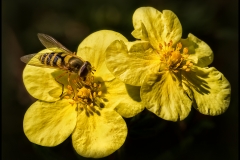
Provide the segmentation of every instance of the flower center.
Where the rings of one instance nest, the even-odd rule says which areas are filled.
[[[99,115],[100,115],[99,109],[100,111],[104,106],[102,95],[102,90],[101,92],[102,87],[101,83],[97,82],[94,82],[94,76],[90,76],[92,77],[86,80],[87,81],[82,81],[82,79],[80,78],[76,78],[72,80],[73,84],[68,84],[67,87],[67,91],[64,96],[64,98],[68,99],[72,99],[74,101],[70,102],[73,106],[73,104],[77,104],[77,111],[82,112],[84,109],[85,111],[87,116],[93,115],[95,113]]]
[[[164,44],[161,44],[160,42],[159,47],[161,49],[157,52],[159,53],[161,62],[165,65],[165,69],[171,71],[172,71],[176,73],[181,69],[181,70],[190,71],[190,67],[194,64],[190,62],[192,61],[187,60],[188,56],[189,56],[188,51],[188,50],[186,47],[182,49],[182,45],[179,41],[179,44],[178,42],[175,48],[172,45],[172,41],[171,41],[168,43],[164,42]]]

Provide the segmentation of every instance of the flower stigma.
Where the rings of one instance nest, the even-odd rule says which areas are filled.
[[[79,112],[83,112],[81,111],[85,110],[87,116],[94,115],[94,113],[100,115],[99,109],[100,110],[104,107],[102,90],[102,86],[100,82],[94,82],[94,76],[92,76],[85,81],[84,81],[80,78],[72,79],[73,85],[70,84],[70,82],[67,86],[67,90],[62,97],[66,99],[72,99],[73,101],[68,102],[73,105],[76,104],[77,104],[77,108],[75,109]]]
[[[180,70],[178,69],[185,70],[186,72],[190,71],[190,69],[193,64],[191,61],[187,60],[188,56],[189,56],[187,47],[184,47],[182,50],[182,45],[179,41],[179,44],[178,42],[175,48],[171,45],[173,45],[173,43],[171,39],[169,43],[164,42],[163,46],[160,42],[159,47],[160,51],[157,51],[160,56],[160,60],[164,65],[165,63],[165,70],[167,70],[172,71],[176,73]]]

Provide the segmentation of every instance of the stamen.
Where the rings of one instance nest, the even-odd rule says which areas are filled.
[[[188,65],[192,62],[188,61],[187,60],[186,65]]]
[[[171,39],[169,43],[168,42],[168,47],[172,46],[172,42],[173,43]]]
[[[67,85],[68,90],[72,90],[71,91],[73,90],[71,86],[69,85]]]
[[[188,48],[185,47],[183,50],[183,54],[187,54],[188,52]]]
[[[96,109],[99,109],[99,104],[103,106],[105,105],[103,104],[102,103],[102,91],[100,90],[102,85],[100,84],[102,83],[94,82],[94,76],[90,77],[84,81],[80,78],[79,77],[75,77],[75,79],[71,79],[71,82],[74,82],[73,84],[71,83],[71,85],[67,85],[67,91],[66,91],[64,96],[62,96],[66,99],[71,99],[73,100],[68,103],[73,104],[71,105],[77,104],[78,108],[80,108],[76,110],[79,111],[85,110],[86,114],[89,116],[94,115],[95,113],[100,116],[100,112]]]
[[[161,51],[163,47],[163,46],[160,42],[159,47]]]
[[[75,101],[68,102],[71,104],[74,105],[75,103]]]
[[[93,92],[93,98],[96,98],[96,92]]]
[[[173,70],[174,73],[178,73],[178,70]]]
[[[167,44],[165,41],[163,46],[161,43],[159,45],[160,51],[156,51],[160,54],[160,59],[161,63],[166,65],[166,70],[169,70],[175,72],[173,73],[177,73],[180,69],[187,71],[190,71],[190,67],[194,64],[189,60],[187,59],[189,55],[188,52],[188,48],[186,47],[183,48],[183,47],[181,42],[177,43],[175,47],[171,46],[173,45],[173,43],[171,39]]]
[[[72,94],[72,92],[73,91],[69,90],[67,92],[68,95]]]
[[[98,96],[101,96],[102,95],[102,91],[99,91],[98,94]]]
[[[180,50],[182,48],[182,44],[180,43],[178,43],[177,46],[176,50]]]
[[[185,70],[186,68],[187,70],[187,66],[185,65],[181,68]]]

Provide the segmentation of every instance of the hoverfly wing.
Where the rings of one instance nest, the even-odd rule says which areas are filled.
[[[74,54],[64,46],[62,44],[52,37],[48,35],[42,33],[38,33],[38,37],[40,41],[46,48],[51,50],[55,52],[56,51],[52,48],[57,48],[59,51],[59,49],[63,51],[64,52],[71,54]]]
[[[20,60],[25,63],[27,63],[38,53],[33,53],[35,54],[29,54],[21,57]]]

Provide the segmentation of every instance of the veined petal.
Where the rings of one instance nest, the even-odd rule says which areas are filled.
[[[74,148],[80,156],[95,158],[101,158],[109,155],[121,147],[124,142],[126,138],[127,132],[127,127],[125,122],[120,115],[113,110],[104,109],[101,110],[100,115],[95,114],[92,116],[86,116],[85,112],[81,112],[78,117],[77,125],[72,135],[72,140]]]
[[[77,117],[77,112],[75,111],[76,105],[71,105],[68,100],[58,100],[60,101],[49,103],[50,102],[37,101],[31,105],[25,114],[23,123],[23,127],[25,135],[27,136],[30,141],[36,144],[44,146],[55,146],[61,143],[66,139],[69,137],[69,136],[73,131],[76,125]]]
[[[105,51],[108,46],[115,40],[121,40],[127,42],[127,39],[122,35],[120,33],[109,30],[102,30],[93,33],[84,39],[79,46],[78,49],[77,55],[84,59],[84,60],[89,61],[96,70],[96,75],[94,76],[102,75],[102,77],[105,81],[112,80],[114,77],[108,70],[105,63]]]
[[[192,67],[192,70],[189,72],[183,72],[184,80],[185,84],[191,89],[194,95],[195,102],[193,104],[194,107],[200,112],[207,115],[211,115],[212,116],[221,114],[225,112],[229,105],[230,101],[231,88],[230,84],[223,74],[214,68],[215,67],[208,68]]]
[[[182,29],[181,24],[179,20],[175,14],[172,11],[168,10],[163,10],[163,12],[162,13],[155,9],[156,8],[148,7],[141,7],[136,10],[133,15],[133,22],[134,30],[132,34],[135,38],[143,40],[148,40],[154,48],[158,50],[159,48],[159,43],[164,44],[164,42],[168,43],[171,39],[173,43],[174,44],[179,41],[182,35]]]
[[[188,97],[186,93],[181,86],[181,81],[178,79],[179,75],[176,75],[168,71],[164,72],[162,72],[154,74],[150,74],[146,79],[143,84],[141,88],[141,98],[143,103],[146,108],[158,116],[166,120],[173,121],[182,120],[187,117],[191,109],[192,102]]]
[[[60,83],[56,82],[55,78],[53,75],[53,74],[60,75],[63,73],[62,72],[55,69],[44,68],[28,65],[27,64],[23,72],[23,81],[25,86],[27,90],[34,98],[45,101],[49,102],[53,102],[59,100],[62,93],[62,86]]]
[[[137,43],[131,46],[130,52],[129,53],[126,45],[125,45],[123,41],[120,41],[116,40],[107,48],[106,53],[106,63],[109,70],[118,78],[122,81],[128,84],[133,85],[140,86],[147,75],[152,72],[158,72],[159,68],[159,64],[160,62],[158,54],[148,47],[150,45],[146,45],[146,42],[141,43]]]
[[[212,63],[213,59],[213,53],[210,47],[203,41],[199,39],[192,34],[189,34],[187,39],[181,39],[180,43],[181,42],[183,46],[188,48],[188,52],[189,56],[188,59],[192,60],[195,64],[196,65],[200,67],[205,67]]]
[[[103,81],[110,81],[114,79],[115,78],[113,74],[110,72],[106,66],[105,59],[105,55],[106,54],[102,55],[104,59],[103,59],[99,57],[99,59],[95,58],[93,58],[95,54],[99,52],[98,51],[94,49],[87,47],[83,48],[79,48],[78,50],[78,54],[80,55],[89,54],[90,60],[88,57],[88,60],[94,68],[96,71],[94,72],[94,76],[97,77],[101,77]],[[100,60],[104,60],[105,61],[100,61]],[[97,55],[96,57],[98,57]]]
[[[105,85],[107,89],[107,91],[104,95],[104,98],[108,99],[108,102],[106,102],[106,108],[110,108],[114,109],[122,116],[126,118],[128,118],[132,117],[141,112],[144,108],[145,107],[141,104],[140,93],[140,87],[135,86],[125,85],[124,83],[117,79],[113,79],[115,80],[109,82],[105,82]]]

